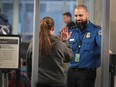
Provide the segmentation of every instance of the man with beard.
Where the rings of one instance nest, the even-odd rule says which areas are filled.
[[[66,29],[65,27],[61,32],[62,39],[68,40],[73,51],[75,55],[75,56],[71,62],[70,63],[70,68],[69,68],[67,76],[68,76],[67,81],[68,87],[94,87],[95,80],[96,76],[96,70],[100,65],[101,46],[101,28],[98,26],[97,26],[89,21],[89,14],[86,6],[84,5],[78,5],[74,10],[74,17],[76,22],[76,26],[78,27],[72,29],[68,31],[67,27]]]

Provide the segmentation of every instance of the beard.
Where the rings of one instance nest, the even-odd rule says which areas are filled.
[[[76,20],[76,25],[79,30],[82,31],[86,29],[87,25],[87,20],[84,21],[80,22],[77,22]]]

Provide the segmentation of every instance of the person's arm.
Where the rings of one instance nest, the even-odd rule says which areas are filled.
[[[61,41],[63,41],[64,42],[63,47],[63,52],[65,56],[64,62],[70,62],[71,60],[72,58],[73,60],[74,55],[72,49],[71,50],[70,46],[68,42],[68,38],[69,39],[72,33],[71,31],[69,34],[68,29],[69,28],[65,27],[61,30],[61,34],[60,37]]]
[[[63,48],[64,58],[64,62],[69,62],[74,58],[74,54],[71,48],[70,47],[69,43],[67,42],[69,41],[66,41],[62,44],[64,45]]]
[[[101,48],[101,40],[102,32],[101,31],[103,30],[99,30],[97,36],[96,37],[96,41],[97,45]],[[113,51],[109,50],[109,54],[112,54],[112,52]]]
[[[99,48],[100,47],[101,49],[101,40],[102,32],[101,31],[103,30],[99,30],[97,33],[96,40],[96,42]]]

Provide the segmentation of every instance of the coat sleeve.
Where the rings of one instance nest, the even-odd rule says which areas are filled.
[[[63,42],[63,48],[64,58],[64,62],[69,62],[74,58],[74,54],[67,40],[64,44]]]

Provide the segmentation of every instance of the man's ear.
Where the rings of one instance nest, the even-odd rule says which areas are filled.
[[[89,20],[89,12],[87,12],[87,17]]]

